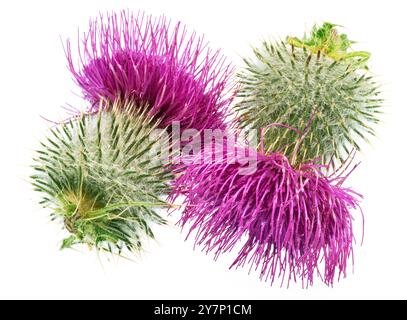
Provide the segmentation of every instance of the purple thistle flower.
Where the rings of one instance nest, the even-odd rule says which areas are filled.
[[[202,37],[198,37],[195,33],[187,33],[185,26],[178,22],[174,26],[163,16],[156,18],[140,13],[134,15],[126,10],[118,14],[103,15],[90,22],[89,31],[85,33],[79,44],[79,65],[75,66],[69,39],[66,46],[66,53],[70,69],[77,83],[81,88],[86,99],[91,102],[90,112],[97,111],[102,98],[112,101],[120,100],[133,100],[140,106],[149,105],[150,115],[161,118],[161,127],[166,127],[173,121],[180,121],[181,129],[190,128],[201,130],[207,128],[225,128],[225,119],[228,107],[233,97],[233,87],[228,83],[233,70],[219,51],[211,51]]]
[[[281,277],[281,283],[301,280],[304,287],[313,284],[315,274],[321,277],[325,284],[332,285],[336,277],[345,277],[349,258],[353,259],[353,236],[351,209],[357,208],[360,195],[342,185],[347,176],[327,177],[315,163],[305,163],[295,169],[284,155],[277,153],[267,154],[257,153],[257,168],[253,174],[241,175],[242,162],[221,160],[213,163],[202,164],[203,155],[187,168],[185,173],[175,182],[175,187],[170,199],[183,195],[185,208],[180,221],[182,227],[189,225],[188,237],[195,232],[195,244],[203,246],[203,251],[215,253],[215,259],[222,253],[232,250],[240,241],[244,243],[231,267],[241,267],[248,263],[253,268],[260,270],[260,278],[273,283],[276,277]]]

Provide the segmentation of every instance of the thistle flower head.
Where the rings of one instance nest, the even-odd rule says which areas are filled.
[[[353,240],[352,220],[351,209],[358,207],[357,195],[351,190],[341,186],[344,180],[340,176],[329,178],[321,172],[321,167],[311,162],[296,168],[291,165],[287,157],[279,153],[264,154],[257,155],[257,169],[253,174],[243,175],[239,172],[242,167],[238,162],[220,161],[209,164],[192,163],[177,181],[171,197],[175,197],[182,193],[185,197],[184,203],[185,207],[180,223],[184,227],[189,226],[189,235],[195,233],[196,245],[201,245],[206,252],[215,252],[215,259],[222,253],[229,251],[237,245],[241,248],[231,267],[240,267],[247,264],[260,271],[260,277],[273,283],[276,277],[281,276],[281,281],[300,281],[306,286],[313,283],[315,275],[319,275],[327,285],[332,285],[336,277],[346,276],[348,258],[352,256]]]
[[[188,33],[181,23],[172,24],[164,17],[154,18],[139,12],[136,16],[124,11],[119,14],[104,15],[90,22],[89,30],[83,37],[79,47],[80,63],[75,65],[69,40],[66,48],[69,67],[77,83],[83,91],[85,98],[92,103],[91,111],[98,110],[100,99],[107,99],[111,101],[130,99],[137,102],[138,106],[148,106],[150,115],[161,119],[160,125],[165,128],[173,121],[180,121],[181,128],[193,128],[199,130],[207,128],[223,128],[228,105],[231,101],[229,81],[232,70],[219,51],[210,50],[202,37],[198,37],[195,33]]]
[[[303,147],[297,158],[299,164],[319,158],[321,163],[326,164],[344,163],[354,149],[359,150],[361,141],[368,141],[370,136],[374,135],[374,124],[379,122],[378,117],[382,103],[379,97],[378,87],[373,78],[362,66],[368,56],[363,53],[349,52],[350,41],[343,35],[339,35],[335,32],[332,24],[326,24],[321,29],[315,28],[311,37],[300,40],[296,38],[289,38],[287,43],[274,43],[264,42],[260,48],[255,48],[253,59],[245,59],[246,67],[239,74],[241,89],[238,95],[241,99],[236,105],[236,110],[239,114],[240,127],[258,129],[265,128],[271,123],[287,124],[300,130],[304,129],[309,118],[315,111],[315,118],[303,143]],[[290,158],[295,150],[296,133],[289,129],[275,126],[267,129],[265,136],[266,150],[282,153]]]
[[[53,218],[59,220],[71,235],[63,241],[62,248],[67,248],[82,243],[98,249],[118,253],[125,249],[135,252],[142,248],[143,239],[154,236],[150,227],[155,223],[164,224],[165,220],[158,215],[157,209],[167,204],[160,198],[169,191],[168,183],[173,176],[161,162],[159,157],[161,146],[157,147],[161,139],[149,140],[150,133],[158,126],[146,114],[135,112],[136,107],[132,102],[126,105],[120,105],[120,112],[115,104],[110,110],[104,110],[92,115],[82,115],[67,122],[53,127],[37,152],[32,179],[35,189],[42,194],[41,204],[51,209]],[[158,156],[152,158],[150,153],[154,151]]]

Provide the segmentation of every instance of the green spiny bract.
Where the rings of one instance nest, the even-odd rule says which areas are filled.
[[[367,141],[369,136],[374,134],[373,124],[377,123],[382,101],[379,97],[378,86],[366,70],[365,64],[370,54],[363,52],[347,52],[351,42],[343,35],[338,36],[332,24],[326,24],[320,29],[314,28],[312,38],[301,41],[296,38],[288,38],[286,42],[272,44],[264,42],[261,48],[254,49],[255,58],[245,60],[246,68],[239,74],[241,89],[238,95],[241,99],[236,105],[239,116],[239,124],[243,128],[263,129],[266,150],[283,152],[287,156],[301,162],[317,158],[324,164],[344,162],[354,149],[359,150],[361,140]],[[294,151],[299,134],[291,129],[277,125],[282,124],[304,131],[310,118],[313,119],[299,150]],[[333,36],[326,36],[329,31]]]
[[[151,139],[150,135],[157,126],[146,115],[127,112],[114,107],[109,110],[101,111],[97,114],[81,116],[51,129],[48,138],[43,142],[35,160],[33,182],[36,190],[41,192],[43,197],[41,204],[52,209],[52,218],[60,220],[71,235],[63,241],[62,248],[68,248],[81,242],[97,249],[120,254],[124,248],[137,253],[142,247],[143,238],[154,238],[151,228],[152,223],[165,224],[165,220],[158,215],[156,209],[167,204],[159,198],[169,191],[169,182],[172,175],[161,162],[160,155],[167,142],[164,135]],[[157,156],[152,158],[153,150]],[[130,103],[127,110],[133,108]]]

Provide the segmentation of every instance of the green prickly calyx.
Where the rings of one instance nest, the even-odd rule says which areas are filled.
[[[299,163],[318,158],[323,164],[344,162],[355,149],[360,150],[360,141],[368,140],[369,136],[374,135],[374,124],[378,122],[382,100],[378,97],[379,93],[378,87],[373,78],[367,71],[360,68],[360,61],[351,59],[333,59],[328,55],[318,54],[306,47],[299,48],[286,43],[273,43],[264,42],[261,48],[254,49],[255,56],[251,59],[244,59],[246,67],[238,75],[240,81],[239,102],[234,106],[239,116],[240,127],[247,129],[256,129],[264,134],[265,151],[279,151]],[[309,118],[313,118],[305,136],[301,137],[292,127],[304,132]],[[301,138],[301,146],[296,145]],[[272,124],[283,124],[270,126]]]
[[[140,251],[145,238],[155,238],[151,229],[153,224],[166,224],[165,220],[159,216],[156,210],[167,205],[160,197],[169,192],[169,185],[172,175],[161,162],[160,153],[166,144],[156,135],[153,139],[149,138],[157,124],[143,114],[126,111],[138,109],[129,103],[127,107],[121,107],[120,112],[116,106],[92,115],[83,115],[51,129],[49,134],[37,152],[34,166],[35,174],[31,177],[34,188],[42,194],[41,204],[51,209],[53,218],[61,221],[70,236],[63,241],[62,248],[68,248],[78,244],[86,244],[99,250],[120,254],[124,248],[134,252]],[[153,152],[157,157],[152,157]]]
[[[353,59],[353,62],[365,67],[365,64],[371,56],[369,52],[363,51],[352,51],[351,47],[355,42],[350,40],[346,34],[339,34],[336,29],[338,25],[326,22],[320,27],[315,24],[309,37],[305,36],[302,40],[296,37],[287,37],[287,43],[298,48],[306,48],[316,54],[320,54],[325,55],[335,60],[348,60]]]

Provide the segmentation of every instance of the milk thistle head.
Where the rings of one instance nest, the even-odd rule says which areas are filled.
[[[79,64],[75,63],[69,40],[66,47],[69,67],[77,83],[82,90],[85,98],[91,102],[90,112],[98,110],[100,99],[106,99],[110,101],[132,99],[138,107],[148,105],[149,115],[161,119],[160,126],[165,128],[173,121],[180,121],[181,128],[193,128],[199,130],[213,128],[225,128],[224,122],[231,99],[229,80],[232,70],[219,51],[211,51],[202,37],[187,32],[186,28],[180,22],[173,24],[163,16],[156,18],[140,13],[134,15],[126,10],[118,14],[108,14],[90,22],[89,30],[84,35],[79,45]]]
[[[34,166],[35,173],[32,177],[34,188],[42,194],[41,204],[51,209],[53,219],[60,221],[70,236],[63,241],[62,248],[67,248],[77,244],[86,244],[99,250],[119,253],[124,249],[136,252],[142,249],[143,240],[154,237],[151,227],[155,223],[164,225],[165,221],[156,210],[167,205],[161,198],[168,192],[172,175],[161,162],[159,155],[161,151],[160,139],[150,139],[150,135],[158,124],[144,113],[137,112],[137,107],[131,102],[119,107],[115,104],[108,111],[107,107],[93,115],[88,114],[79,116],[52,128],[37,153]],[[157,157],[152,157],[151,151],[156,150]]]

